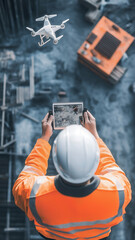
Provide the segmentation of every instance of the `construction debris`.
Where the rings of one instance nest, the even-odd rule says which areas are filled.
[[[20,76],[21,74],[21,81],[24,82],[25,82],[25,73],[26,67],[24,63],[22,66],[21,72]]]
[[[35,92],[38,94],[45,95],[46,94],[50,94],[52,92],[51,88],[49,89],[50,88],[46,88],[43,90],[39,90]]]
[[[41,122],[40,121],[34,118],[23,112],[17,111],[19,114],[37,123]]]
[[[4,50],[0,52],[0,67],[3,69],[7,68],[8,64],[8,62],[9,60],[14,61],[15,61],[16,57],[14,53],[14,51],[10,50]]]
[[[32,55],[31,60],[31,65],[29,69],[29,86],[20,86],[16,87],[16,103],[19,104],[24,104],[24,101],[29,100],[33,98],[35,93],[34,80],[34,58]],[[21,77],[22,75],[21,82],[25,82],[25,65],[23,64],[22,68],[22,72]]]
[[[58,92],[58,96],[61,97],[66,97],[67,95],[65,91],[63,90],[62,90]]]
[[[121,57],[121,62],[124,63],[128,58],[128,57],[127,53],[124,53],[122,59]]]
[[[62,87],[58,93],[58,100],[56,101],[61,102],[68,102],[69,101],[68,96],[66,92]]]
[[[101,0],[79,0],[79,2],[85,6],[85,7],[95,9],[99,8],[101,4]]]
[[[3,79],[3,84],[0,85],[3,87],[3,93],[1,92],[3,97],[1,101],[2,101],[2,106],[1,104],[0,108],[2,112],[2,117],[0,121],[1,123],[1,137],[0,150],[2,150],[6,148],[15,143],[16,140],[14,139],[6,141],[6,144],[4,141],[4,134],[5,136],[4,130],[6,125],[5,120],[5,112],[10,109],[9,108],[13,107],[17,107],[20,104],[24,104],[25,101],[33,98],[35,94],[35,89],[34,84],[35,86],[34,75],[34,59],[33,55],[31,58],[31,63],[29,69],[29,81],[27,79],[26,76],[26,67],[24,63],[22,66],[21,79],[18,73],[17,77],[19,78],[17,78],[18,82],[16,84],[20,86],[15,86],[13,82],[8,81],[8,70],[6,75],[5,73]],[[0,56],[5,63],[7,63],[10,58],[12,61],[15,60],[15,56],[13,51],[3,51]],[[37,123],[40,122],[24,113],[22,113],[22,115],[28,118]],[[10,90],[13,91],[13,95],[12,93],[10,97]],[[11,96],[14,96],[15,98],[14,100]],[[23,83],[23,85],[19,85]],[[29,82],[29,84],[28,86],[28,82]],[[8,101],[5,100],[8,99]],[[7,87],[8,85],[8,89]]]
[[[24,87],[20,86],[16,88],[16,103],[19,104],[24,104],[25,99],[26,100],[29,100],[30,98],[30,93],[29,89],[31,88],[27,87]]]
[[[130,91],[135,94],[135,81],[129,88]]]
[[[16,55],[15,57],[14,51],[10,50],[5,50],[1,52],[0,53],[0,62],[3,61],[11,60],[14,61],[16,59]]]
[[[101,76],[103,78],[111,82],[112,83],[117,83],[121,78],[124,74],[126,70],[126,68],[124,68],[119,65],[118,64],[129,47],[133,42],[134,41],[134,37],[133,37],[113,22],[104,16],[101,19],[92,31],[79,49],[78,52],[78,60],[97,74]]]
[[[93,24],[100,18],[102,14],[101,10],[97,9],[93,10],[94,11],[89,10],[85,15],[85,19],[89,22],[93,23]]]
[[[105,7],[108,6],[116,5],[116,6],[121,4],[124,5],[124,4],[128,5],[128,0],[122,0],[124,1],[120,0],[119,1],[117,0],[107,0],[109,1],[103,0],[79,0],[79,3],[86,7],[88,9],[90,9],[86,12],[85,16],[86,20],[91,23],[95,23],[101,16]]]
[[[127,69],[121,66],[117,65],[114,69],[110,75],[109,80],[109,81],[114,84],[118,82],[122,77],[126,71]]]

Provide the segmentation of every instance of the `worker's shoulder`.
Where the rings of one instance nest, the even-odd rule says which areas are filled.
[[[113,178],[105,176],[100,175],[98,176],[100,179],[100,183],[98,187],[98,190],[106,191],[110,192],[108,191],[112,191],[116,192],[115,191],[117,192],[118,190],[122,190],[121,187],[121,185],[118,179],[114,177]]]
[[[43,195],[51,193],[54,191],[56,191],[55,185],[54,184],[54,180],[55,176],[41,176],[37,178],[33,187],[33,190],[36,190],[37,193],[36,194],[37,197]]]

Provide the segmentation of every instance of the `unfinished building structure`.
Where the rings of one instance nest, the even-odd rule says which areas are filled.
[[[12,193],[12,187],[14,182],[16,178],[15,164],[16,160],[20,159],[21,161],[25,161],[26,155],[24,154],[16,154],[15,142],[16,142],[15,136],[14,119],[15,113],[14,109],[18,113],[17,108],[21,105],[27,100],[33,99],[35,93],[34,82],[34,58],[32,55],[29,68],[26,63],[20,66],[20,70],[17,74],[13,82],[8,68],[6,68],[6,74],[4,70],[8,65],[9,57],[5,56],[13,55],[6,51],[3,53],[1,52],[2,63],[1,68],[2,74],[1,72],[0,87],[0,196],[1,194],[0,203],[0,208],[1,216],[2,220],[0,226],[0,239],[11,240],[20,239],[24,240],[34,239],[36,235],[32,236],[34,235],[30,232],[34,229],[30,228],[28,220],[23,212],[18,208],[15,205]],[[23,116],[33,121],[37,121],[26,114],[22,112],[18,112]],[[26,74],[27,70],[29,78],[27,80]],[[14,61],[15,57],[11,60]]]

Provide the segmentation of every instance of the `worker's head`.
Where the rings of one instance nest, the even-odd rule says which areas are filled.
[[[85,182],[89,180],[94,174],[95,173],[99,163],[99,148],[95,138],[89,131],[80,125],[72,125],[67,127],[62,131],[59,134],[56,138],[53,145],[53,160],[57,171],[63,179],[70,183],[75,184],[80,184]]]

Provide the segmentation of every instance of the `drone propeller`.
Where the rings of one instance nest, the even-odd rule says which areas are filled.
[[[45,18],[45,16],[35,19],[37,21],[43,21]]]
[[[44,21],[46,17],[47,18],[52,18],[57,16],[57,14],[52,14],[54,15],[45,15],[41,17],[36,19],[36,21]]]
[[[61,23],[63,23],[63,24],[69,21],[69,19],[67,19]]]
[[[33,31],[33,29],[28,27],[25,28],[29,30],[29,31]]]
[[[57,14],[54,14],[50,15],[46,15],[47,18],[52,18],[57,16]]]

